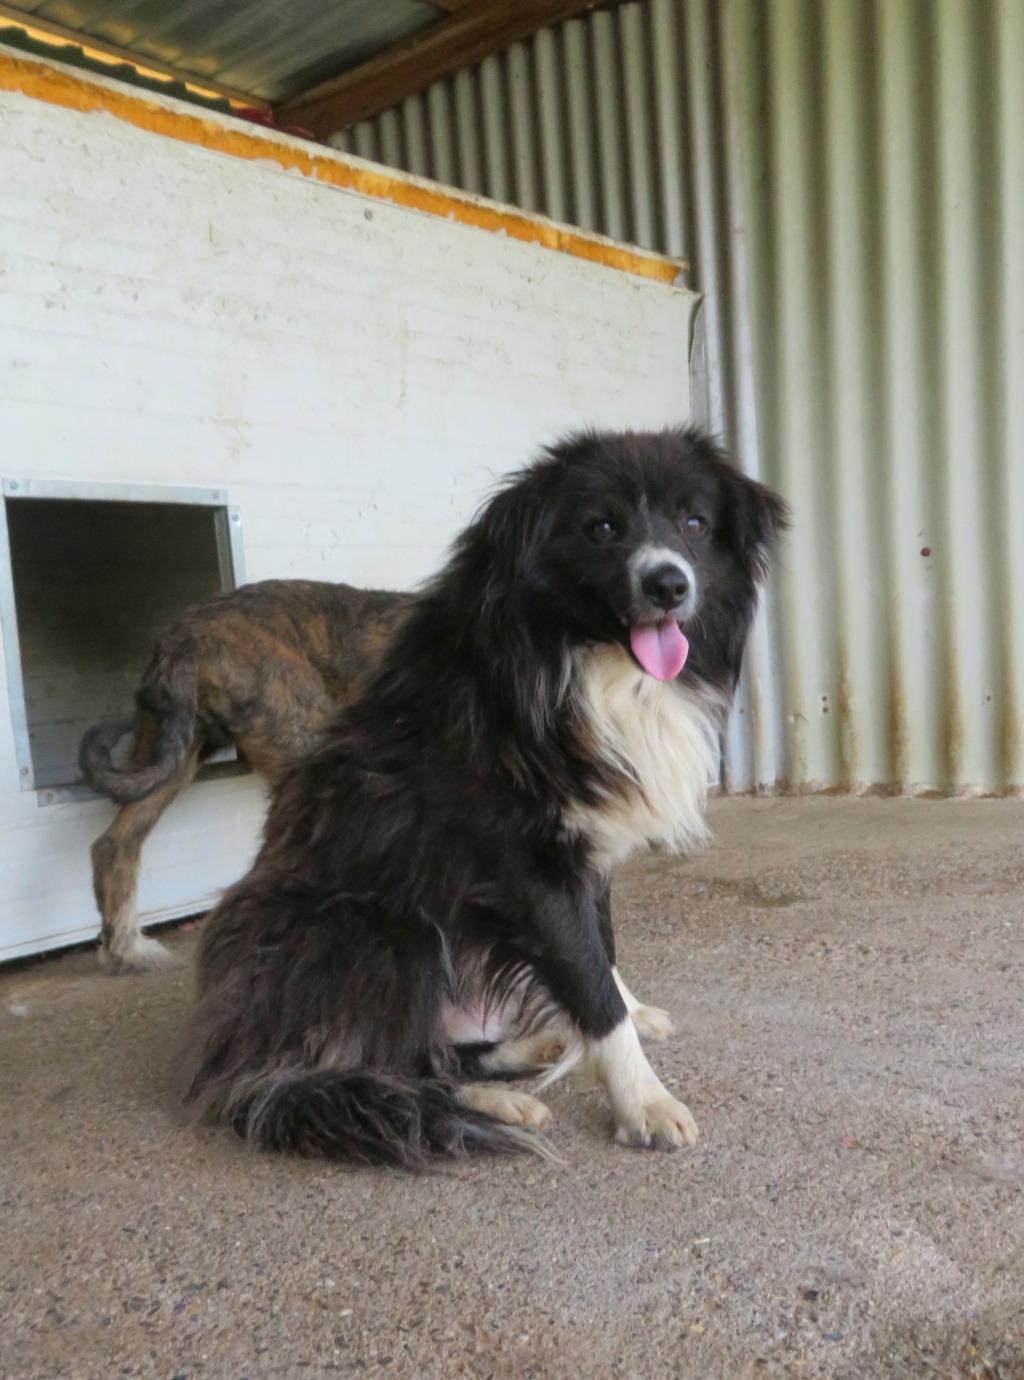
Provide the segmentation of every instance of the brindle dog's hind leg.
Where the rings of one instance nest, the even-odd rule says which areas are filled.
[[[101,961],[114,973],[128,973],[166,966],[174,961],[163,944],[141,933],[137,911],[137,883],[142,846],[168,805],[192,781],[198,767],[200,743],[194,740],[177,774],[167,783],[142,799],[120,807],[111,825],[92,845],[93,886],[101,917]],[[155,727],[145,722],[140,728],[132,754],[133,766],[145,765],[152,747]]]

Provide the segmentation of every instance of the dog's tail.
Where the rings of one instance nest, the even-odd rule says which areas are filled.
[[[389,1165],[418,1171],[439,1160],[462,1158],[474,1153],[509,1154],[527,1150],[544,1155],[547,1151],[535,1134],[511,1126],[462,1102],[456,1084],[442,1079],[415,1081],[366,1070],[320,1070],[275,1075],[271,1081],[236,1093],[229,1102],[223,1117],[234,1132],[257,1148],[366,1165]]]
[[[137,802],[171,781],[184,765],[194,734],[198,704],[197,657],[191,638],[181,635],[164,638],[158,646],[137,695],[138,711],[135,716],[103,721],[86,731],[79,748],[79,766],[88,784],[120,805]],[[116,767],[111,758],[116,745],[128,734],[140,732],[144,719],[155,725],[155,740],[146,764],[136,769]]]

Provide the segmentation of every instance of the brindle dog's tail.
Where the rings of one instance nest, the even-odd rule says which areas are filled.
[[[137,715],[104,721],[87,730],[80,745],[79,766],[89,785],[121,806],[139,801],[172,780],[183,767],[196,731],[198,658],[190,636],[179,632],[160,640],[137,695]],[[153,742],[141,765],[120,768],[112,762],[112,753],[119,742],[130,733],[136,734],[136,750],[144,747],[142,737],[144,729]]]

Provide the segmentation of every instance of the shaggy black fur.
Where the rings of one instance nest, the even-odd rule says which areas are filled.
[[[626,1017],[611,971],[606,875],[595,868],[588,838],[566,826],[565,814],[578,804],[597,805],[629,787],[621,766],[598,753],[581,701],[581,658],[588,648],[610,643],[627,649],[636,598],[628,560],[644,542],[680,552],[700,575],[700,600],[685,628],[692,644],[682,683],[731,695],[772,539],[786,517],[781,499],[740,474],[706,437],[688,430],[659,433],[581,434],[553,447],[496,493],[457,542],[448,564],[417,600],[362,698],[342,714],[315,756],[283,777],[273,796],[261,852],[248,876],[228,892],[203,930],[198,963],[199,1000],[185,1054],[185,1099],[258,1145],[361,1162],[380,1161],[415,1167],[437,1156],[520,1149],[527,1136],[459,1101],[456,1057],[442,1035],[442,1009],[483,993],[496,1002],[527,987],[566,1010],[582,1036],[598,1040]]]

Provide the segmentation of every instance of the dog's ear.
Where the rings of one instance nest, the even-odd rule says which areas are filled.
[[[789,526],[789,507],[781,497],[767,486],[735,471],[739,492],[735,512],[736,530],[741,546],[753,562],[758,578],[764,578],[777,537]]]
[[[554,463],[547,457],[505,483],[486,503],[457,545],[455,560],[461,568],[457,583],[468,603],[463,624],[494,704],[505,704],[523,729],[544,733],[560,694],[562,660],[550,656],[551,647],[541,634],[548,624],[544,616],[538,618],[537,584],[543,582],[542,547],[554,521],[552,499],[559,478]]]
[[[790,511],[786,502],[768,486],[745,475],[736,462],[724,449],[707,437],[701,436],[698,443],[700,450],[718,465],[725,501],[725,513],[730,539],[750,562],[757,580],[764,577],[777,538],[790,524]]]
[[[507,586],[530,570],[538,547],[547,531],[551,518],[551,498],[557,479],[557,464],[550,459],[543,459],[516,476],[492,496],[480,512],[474,525],[476,539],[486,553],[490,582],[497,586]]]

